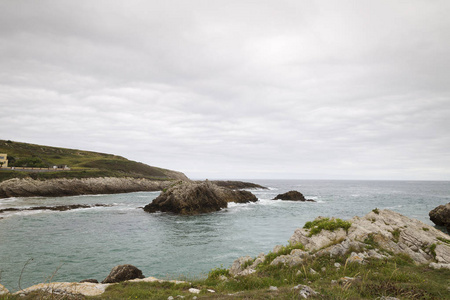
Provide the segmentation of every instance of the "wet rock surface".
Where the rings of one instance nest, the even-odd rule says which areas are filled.
[[[107,207],[112,205],[101,204],[87,205],[80,204],[76,204],[74,205],[70,205],[50,206],[39,206],[27,208],[10,208],[0,209],[0,214],[5,212],[22,211],[45,210],[60,211],[66,211],[76,209],[84,208],[103,207]]]
[[[199,183],[187,182],[179,182],[161,193],[154,201],[144,207],[144,211],[151,213],[158,212],[171,212],[177,214],[188,215],[192,215],[217,211],[227,207],[228,202],[244,203],[255,202],[258,200],[253,194],[247,191],[236,191],[226,188],[220,187],[208,181]]]

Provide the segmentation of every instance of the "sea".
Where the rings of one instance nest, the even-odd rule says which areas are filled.
[[[0,208],[20,208],[74,204],[106,204],[111,206],[78,209],[67,211],[25,211],[0,214],[0,282],[12,292],[39,283],[53,281],[64,281],[73,282],[92,278],[101,281],[107,276],[113,267],[122,264],[132,264],[142,270],[144,275],[165,279],[186,279],[204,278],[212,268],[230,267],[236,258],[248,255],[254,257],[261,253],[268,253],[277,245],[285,245],[295,229],[320,216],[349,219],[355,216],[363,216],[375,208],[392,210],[431,225],[428,214],[436,206],[450,202],[450,181],[355,181],[333,180],[246,180],[269,188],[252,190],[259,200],[255,203],[241,204],[230,203],[228,207],[218,212],[193,216],[179,216],[168,213],[147,214],[142,208],[158,196],[160,192],[141,192],[121,194],[60,197],[41,197],[0,199]],[[271,200],[277,195],[291,190],[296,190],[317,202],[300,202]]]

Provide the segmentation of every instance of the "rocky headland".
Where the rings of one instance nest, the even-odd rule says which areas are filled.
[[[168,212],[185,215],[191,215],[214,212],[226,208],[229,202],[243,203],[254,202],[258,200],[253,194],[247,191],[233,190],[219,186],[207,180],[204,182],[186,182],[181,181],[172,185],[168,188],[163,190],[161,194],[149,204],[144,207],[144,211],[151,213],[158,212]]]
[[[438,206],[436,208],[429,212],[430,220],[437,225],[446,227],[447,230],[450,234],[450,203],[446,203],[448,204]]]
[[[17,197],[33,197],[37,196],[52,197],[97,194],[108,194],[123,193],[143,191],[157,191],[162,190],[172,184],[174,181],[161,181],[145,179],[112,177],[106,177],[102,178],[91,178],[69,179],[63,178],[59,179],[37,180],[29,178],[20,179],[16,178],[0,182],[0,198]]]

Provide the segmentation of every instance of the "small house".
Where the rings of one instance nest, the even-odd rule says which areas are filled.
[[[6,167],[4,168],[8,167],[8,165],[7,154],[0,154],[0,167]]]

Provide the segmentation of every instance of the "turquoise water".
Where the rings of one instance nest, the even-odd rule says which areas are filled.
[[[236,257],[245,255],[256,256],[261,252],[268,253],[276,244],[285,244],[296,228],[320,215],[348,219],[356,215],[362,216],[376,207],[382,209],[387,208],[432,225],[427,213],[436,206],[450,202],[450,182],[384,181],[324,181],[302,180],[253,180],[271,189],[251,191],[260,199],[257,203],[244,204],[230,204],[228,208],[216,213],[196,216],[177,216],[163,213],[151,214],[145,213],[141,208],[158,196],[159,192],[142,192],[125,194],[65,197],[59,198],[20,198],[0,199],[0,208],[15,207],[28,207],[42,205],[81,204],[109,204],[113,206],[74,210],[63,212],[31,211],[1,215],[0,223],[0,282],[12,291],[17,290],[22,268],[21,288],[47,281],[53,276],[52,281],[77,281],[88,278],[103,280],[114,266],[127,263],[135,265],[142,270],[145,276],[153,276],[161,278],[186,276],[195,277],[203,276],[211,269],[222,265],[228,268]],[[317,203],[305,202],[271,201],[276,195],[294,189],[300,191],[308,198],[316,199]]]

